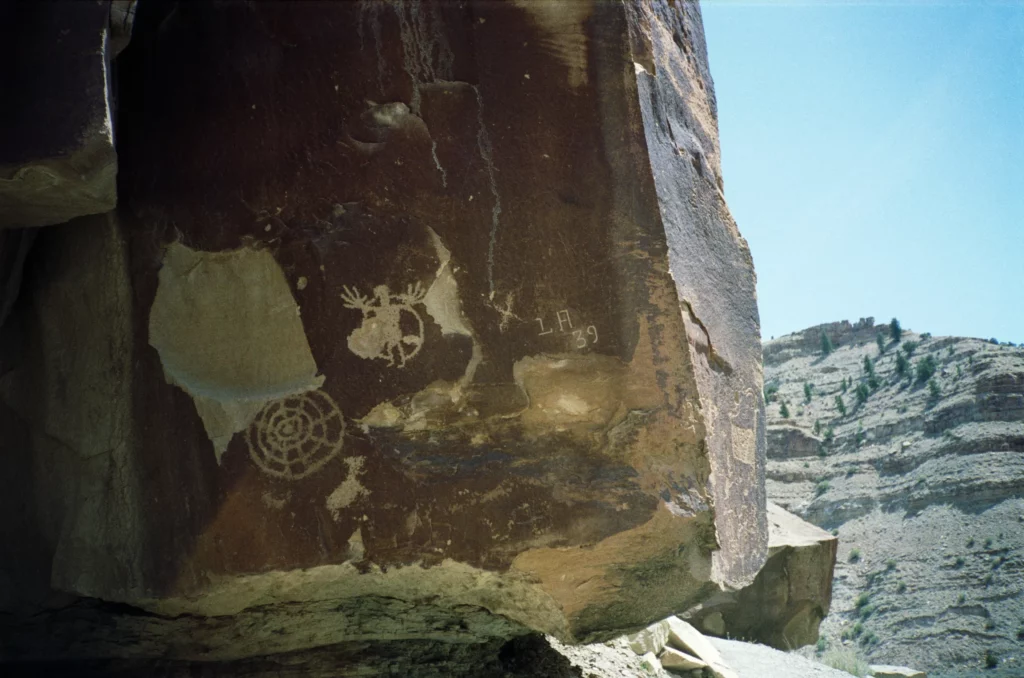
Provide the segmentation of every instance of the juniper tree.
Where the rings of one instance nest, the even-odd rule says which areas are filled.
[[[791,416],[787,406],[786,402],[782,401],[779,412],[781,417],[787,419]]]
[[[890,336],[894,342],[898,343],[901,341],[902,333],[902,329],[899,322],[897,318],[894,317],[891,321],[889,326]]]
[[[905,355],[901,352],[898,352],[896,359],[896,370],[898,375],[902,377],[906,375],[909,367],[909,361]]]
[[[841,416],[846,416],[847,412],[843,399],[841,395],[837,395],[835,398],[835,405]]]
[[[867,385],[863,383],[859,383],[855,391],[857,400],[859,404],[863,404],[867,399],[869,395],[869,390]]]
[[[805,382],[803,387],[804,391],[805,402],[810,403],[812,399],[813,391],[813,386],[810,382]]]
[[[880,355],[885,353],[886,345],[883,333],[880,330],[876,335],[876,343],[878,347]]]
[[[822,330],[820,339],[821,351],[824,356],[828,356],[833,350],[833,345],[826,333]]]

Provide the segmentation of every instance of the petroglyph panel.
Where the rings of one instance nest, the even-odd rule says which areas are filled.
[[[516,617],[575,640],[642,625],[699,601],[720,580],[738,581],[758,563],[758,515],[761,428],[752,275],[732,224],[687,213],[678,203],[723,209],[719,191],[677,160],[671,141],[646,136],[650,130],[695,130],[680,117],[691,99],[675,99],[672,110],[650,110],[654,77],[650,35],[692,37],[690,9],[668,10],[674,18],[638,17],[636,4],[471,2],[201,3],[165,22],[146,50],[124,51],[122,92],[147,94],[119,111],[120,223],[131,331],[129,422],[141,499],[132,508],[144,537],[131,584],[106,589],[107,597],[144,604],[153,597],[197,601],[228,614],[261,598],[206,599],[212,587],[253,580],[320,567],[346,568],[354,581],[415,566],[432,577],[453,565],[527,587],[558,619],[528,611]],[[713,267],[718,283],[743,282],[722,292],[700,276]],[[673,271],[673,256],[706,250]],[[502,611],[520,604],[494,589]],[[709,89],[687,90],[706,108]],[[76,582],[74,566],[64,564],[62,581]],[[657,97],[679,97],[668,82]],[[675,84],[695,83],[680,71]],[[682,181],[670,191],[657,181]]]

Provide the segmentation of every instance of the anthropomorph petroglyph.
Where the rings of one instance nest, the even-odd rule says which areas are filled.
[[[388,365],[401,368],[421,350],[424,339],[424,325],[421,315],[412,307],[422,303],[426,295],[420,283],[408,286],[404,293],[392,294],[387,286],[381,285],[374,288],[374,298],[365,297],[355,288],[344,287],[341,297],[345,307],[360,310],[364,316],[361,325],[349,335],[347,343],[352,352],[365,359],[382,359],[388,361]]]
[[[270,475],[291,480],[296,480],[314,473],[342,451],[345,427],[342,414],[332,399],[324,391],[317,390],[273,401],[261,410],[248,430],[247,441],[252,459],[262,470]]]

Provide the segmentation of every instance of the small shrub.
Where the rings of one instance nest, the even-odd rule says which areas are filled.
[[[1017,640],[1024,640],[1024,625],[1018,627],[1016,634]]]
[[[845,672],[857,677],[862,678],[868,674],[869,668],[868,662],[852,647],[832,647],[822,656],[821,661],[829,667]]]
[[[858,449],[862,445],[865,440],[866,436],[862,428],[861,424],[858,423],[858,427],[855,436],[855,445]]]
[[[896,569],[897,565],[896,561],[892,559],[888,559],[886,563],[886,567],[887,571],[892,571]]]
[[[833,530],[832,528],[831,534],[838,537],[839,533],[839,529],[838,528],[834,528]]]
[[[993,650],[989,649],[985,652],[984,660],[985,668],[989,669],[996,668],[999,662],[999,658]]]
[[[816,652],[821,655],[827,648],[827,642],[824,636],[819,636],[816,646]]]
[[[907,587],[905,583],[906,582],[900,581],[897,583],[896,592],[899,593],[903,593],[906,591]]]
[[[855,600],[855,606],[858,610],[864,607],[870,602],[870,594],[863,591]]]
[[[841,383],[841,393],[845,393],[849,386],[848,378],[844,377]]]
[[[877,390],[880,386],[880,382],[876,375],[872,374],[868,379],[867,384],[871,391]]]
[[[964,593],[960,593],[957,598],[957,603],[958,605],[962,605],[966,602],[966,597]]]
[[[859,404],[863,404],[867,399],[869,395],[869,390],[866,384],[860,382],[856,389],[856,397]]]
[[[835,398],[835,405],[841,416],[846,416],[847,412],[845,404],[841,395],[837,395]]]
[[[825,444],[830,445],[834,440],[834,432],[832,427],[829,427],[825,432],[823,437]],[[845,407],[842,409],[845,410]]]
[[[983,585],[987,587],[988,586],[992,583],[993,579],[993,575],[990,571],[990,573],[986,574],[982,581]]]
[[[804,468],[809,468],[809,462],[804,462],[803,465]]]
[[[870,376],[875,374],[873,362],[871,360],[869,356],[864,356],[863,365],[863,369],[866,376]]]
[[[820,431],[821,429],[820,424],[820,420],[816,419],[814,423],[813,430],[814,435],[820,435]]]
[[[878,347],[880,355],[885,353],[886,348],[886,344],[884,336],[882,332],[878,332],[876,335],[876,343]]]
[[[987,631],[995,630],[996,626],[996,622],[990,618],[985,621],[984,628]]]
[[[993,542],[992,538],[986,538],[984,541],[983,547],[987,549],[991,548]]]
[[[859,637],[863,631],[863,624],[859,621],[854,624],[852,629],[851,636],[855,638]]]
[[[859,549],[854,548],[850,553],[848,559],[850,563],[856,563],[860,561],[861,555]]]
[[[965,563],[965,559],[961,556],[957,556],[954,566],[955,568],[959,568],[963,567]]]
[[[821,334],[820,341],[821,351],[823,356],[828,356],[833,350],[833,345],[830,339],[823,330]]]
[[[994,345],[999,345],[999,340],[995,338],[990,338],[988,342]]]
[[[957,365],[956,368],[956,379],[958,380],[962,378],[962,371],[961,366]]]
[[[899,322],[897,318],[893,318],[890,323],[889,328],[889,332],[890,336],[893,340],[898,343],[901,341],[902,333],[902,329]]]
[[[975,540],[972,536],[971,539],[970,537],[965,545],[969,548],[973,548],[975,544]]]
[[[934,357],[929,355],[917,362],[915,368],[916,374],[916,378],[919,383],[926,383],[935,374],[937,367]]]
[[[790,413],[787,404],[783,401],[780,406],[779,412],[781,417],[787,419],[790,417]]]
[[[816,496],[820,496],[827,492],[830,488],[829,482],[825,480],[819,482],[816,486],[815,493]]]
[[[779,389],[779,384],[775,382],[771,382],[773,383],[766,384],[764,388],[764,397],[766,403],[770,403],[774,401],[776,397],[777,393]]]
[[[919,345],[919,343],[914,341],[907,341],[902,343],[903,349],[908,357],[913,354],[913,353]]]
[[[872,615],[876,608],[874,605],[866,605],[859,609],[859,616],[861,620],[866,620]]]
[[[925,341],[931,338],[932,334],[929,332],[925,332],[920,335],[921,341]]]
[[[804,395],[805,403],[810,403],[813,395],[813,383],[805,382],[803,386]]]
[[[933,403],[937,401],[941,398],[941,390],[934,378],[928,379],[929,399]]]

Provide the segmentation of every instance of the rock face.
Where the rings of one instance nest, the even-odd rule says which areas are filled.
[[[116,205],[117,158],[114,148],[110,36],[124,36],[128,30],[123,19],[116,31],[111,27],[109,1],[62,1],[38,3],[25,2],[5,3],[0,9],[0,33],[10,54],[0,69],[0,89],[6,102],[18,102],[0,109],[0,229],[58,224],[79,216],[109,211]]]
[[[1024,349],[974,339],[927,336],[905,331],[901,345],[892,342],[884,325],[836,336],[837,348],[826,358],[806,338],[820,335],[822,328],[814,328],[766,343],[766,385],[779,387],[775,401],[767,405],[771,441],[788,439],[794,427],[823,442],[818,455],[791,458],[788,450],[770,450],[768,488],[771,499],[813,523],[838,533],[839,543],[832,611],[821,627],[828,645],[855,644],[876,663],[911,666],[941,676],[979,676],[990,651],[999,664],[985,675],[1021,675],[1019,624],[1024,615],[1024,552]],[[917,364],[929,358],[935,362],[936,397],[916,375]],[[897,375],[897,352],[905,355],[912,346],[907,377]],[[863,358],[871,359],[877,388],[871,389]],[[854,392],[863,382],[868,398],[860,405]],[[780,400],[788,403],[789,419],[779,417]],[[882,355],[874,339],[879,331],[886,337]],[[837,412],[836,395],[844,398],[846,417]],[[805,403],[804,384],[811,384],[812,399]]]
[[[764,424],[757,314],[750,257],[722,199],[714,104],[698,8],[690,3],[498,3],[142,4],[132,42],[119,57],[121,202],[116,212],[45,231],[28,262],[25,290],[6,331],[22,357],[0,379],[5,417],[19,433],[2,441],[11,502],[32,506],[9,537],[34,546],[0,581],[25,610],[55,590],[133,607],[88,608],[100,624],[81,623],[65,608],[22,625],[5,653],[24,658],[155,657],[221,661],[330,645],[419,641],[491,644],[534,630],[569,641],[610,636],[694,605],[719,587],[750,584],[765,559]]]
[[[769,529],[769,558],[753,583],[737,592],[725,592],[717,594],[689,616],[690,621],[707,633],[753,641],[787,651],[817,642],[819,625],[828,613],[831,604],[832,584],[838,539],[769,502],[768,507]]]

